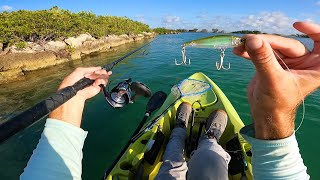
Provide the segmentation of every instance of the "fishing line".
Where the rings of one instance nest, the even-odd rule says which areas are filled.
[[[303,95],[299,85],[296,79],[293,74],[289,68],[279,55],[272,49],[277,58],[279,58],[286,68],[290,74],[294,82],[297,87],[299,93],[302,98],[302,116],[301,121],[297,128],[295,129],[296,133],[302,125],[304,121],[305,113],[305,105]]]

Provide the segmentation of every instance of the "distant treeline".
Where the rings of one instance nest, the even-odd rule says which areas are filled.
[[[154,28],[153,31],[158,34],[174,34],[184,32],[188,32],[188,30],[184,29],[169,29],[162,27],[158,28]]]
[[[151,31],[149,26],[140,22],[132,20],[126,17],[106,16],[99,16],[92,13],[83,11],[76,13],[66,10],[61,9],[55,6],[48,10],[40,10],[36,11],[22,10],[10,12],[0,12],[0,42],[5,44],[24,41],[46,41],[64,37],[76,36],[82,33],[89,33],[94,37],[101,37],[110,34],[137,34],[143,32],[147,32]]]
[[[153,29],[153,31],[159,34],[171,34],[175,33],[190,32],[203,32],[208,33],[206,32],[221,33],[225,33],[224,30],[214,29],[211,30],[213,31],[207,31],[209,30],[205,29],[200,30],[196,28],[192,29],[168,29],[163,27],[161,28],[157,28]]]
[[[235,31],[230,33],[243,34],[262,34],[262,32],[261,31],[253,30],[243,30],[239,31]]]
[[[206,33],[210,32],[215,33],[227,33],[223,30],[215,28],[211,29],[211,31],[206,29],[202,29],[200,30],[196,28],[192,29],[172,29],[160,28],[156,28],[152,30],[159,34],[165,34],[185,32],[202,32]],[[242,30],[240,31],[236,31],[230,33],[247,34],[263,34],[262,32],[255,30]]]

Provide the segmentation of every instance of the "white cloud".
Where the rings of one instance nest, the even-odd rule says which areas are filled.
[[[263,32],[272,33],[289,34],[294,33],[296,32],[292,26],[292,25],[297,19],[288,16],[281,12],[260,12],[262,13],[250,15],[241,19],[240,22],[247,30],[260,30]]]
[[[317,1],[315,4],[315,5],[320,6],[320,1]]]
[[[181,21],[181,18],[177,16],[166,16],[162,18],[162,21],[165,23],[176,23]]]
[[[0,10],[3,11],[9,11],[13,9],[12,7],[7,5],[4,5],[0,7]]]
[[[183,21],[180,17],[176,16],[173,16],[170,15],[162,17],[162,22],[163,26],[165,26],[167,28],[172,28],[176,29],[181,27],[183,23],[184,25],[185,21]]]
[[[239,15],[234,16],[226,15],[220,15],[210,16],[209,14],[201,13],[193,18],[184,18],[177,16],[166,16],[162,17],[162,26],[173,29],[195,29],[193,28],[202,29],[206,29],[210,31],[211,29],[215,28],[229,32],[241,30],[260,30],[267,33],[290,34],[294,34],[299,33],[291,25],[299,19],[289,16],[282,12],[260,12],[260,13],[243,16]],[[316,22],[316,17],[308,15],[298,15],[300,21]]]

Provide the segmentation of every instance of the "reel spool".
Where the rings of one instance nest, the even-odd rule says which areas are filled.
[[[132,78],[130,78],[126,80],[121,82],[117,85],[109,92],[104,88],[101,89],[103,89],[103,93],[107,102],[109,103],[109,105],[115,108],[121,108],[128,104],[128,103],[132,103],[140,96],[146,97],[146,98],[150,97],[152,93],[149,87],[148,87],[144,84],[140,82],[132,82]],[[132,94],[135,93],[134,95]]]

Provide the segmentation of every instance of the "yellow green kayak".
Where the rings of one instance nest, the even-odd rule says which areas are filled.
[[[250,146],[239,133],[240,130],[244,125],[238,114],[228,99],[218,86],[209,78],[201,72],[194,74],[186,79],[196,80],[210,84],[210,89],[199,96],[196,96],[196,99],[181,96],[177,98],[177,95],[173,92],[170,93],[162,106],[146,124],[132,141],[133,141],[117,163],[110,172],[104,178],[108,180],[117,179],[154,179],[158,172],[162,163],[162,157],[172,130],[175,126],[175,117],[178,106],[183,102],[189,102],[192,106],[194,111],[192,120],[189,119],[187,143],[185,154],[186,159],[188,162],[190,152],[195,149],[199,138],[204,132],[204,126],[206,119],[212,111],[219,109],[223,109],[227,112],[229,119],[226,129],[218,143],[230,154],[231,158],[228,169],[229,175],[229,179],[253,179],[252,174],[251,157],[252,155]]]

